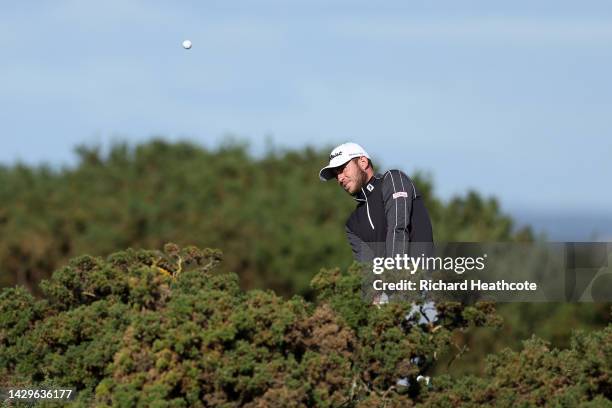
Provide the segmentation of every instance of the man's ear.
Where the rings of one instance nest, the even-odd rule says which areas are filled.
[[[368,158],[364,156],[362,156],[358,158],[358,162],[360,169],[364,171],[368,168],[369,162],[368,163]]]

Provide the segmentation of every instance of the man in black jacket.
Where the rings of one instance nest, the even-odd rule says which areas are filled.
[[[372,261],[373,257],[393,257],[411,252],[410,243],[420,243],[415,245],[420,252],[423,247],[422,243],[433,243],[433,235],[431,222],[420,193],[407,175],[399,170],[390,170],[383,174],[375,174],[369,154],[357,143],[343,143],[332,150],[329,164],[319,172],[320,179],[324,181],[335,179],[357,202],[357,206],[346,222],[346,232],[355,259],[362,262]]]
[[[329,164],[320,170],[319,176],[324,182],[335,178],[339,185],[357,201],[357,206],[346,221],[346,232],[355,260],[362,262],[370,262],[377,257],[385,257],[389,258],[405,254],[416,256],[433,249],[433,235],[431,221],[423,202],[422,196],[408,176],[400,170],[390,170],[383,174],[375,174],[369,154],[357,143],[345,143],[333,149],[329,157]],[[432,324],[437,318],[437,311],[433,302],[427,300],[422,304],[413,304],[406,318],[410,319],[415,316],[419,324]],[[374,304],[386,303],[384,294],[374,297]],[[415,364],[422,365],[425,359],[420,357],[414,357],[411,361]],[[398,379],[398,385],[409,385],[411,381],[407,378]],[[416,380],[424,379],[429,385],[429,377],[419,376]]]

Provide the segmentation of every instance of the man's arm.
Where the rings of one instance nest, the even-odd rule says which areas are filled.
[[[345,229],[349,243],[351,247],[353,254],[354,259],[360,262],[364,262],[371,261],[368,252],[368,248],[364,242],[364,241],[359,238],[347,225]]]
[[[410,240],[410,222],[413,200],[418,194],[412,182],[405,173],[398,170],[389,170],[384,176],[382,186],[382,192],[385,209],[387,225],[386,246],[386,257],[393,257],[397,254],[401,254],[408,253],[408,247]]]

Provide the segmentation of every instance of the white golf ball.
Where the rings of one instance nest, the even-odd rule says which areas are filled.
[[[182,42],[182,44],[183,48],[188,49],[190,49],[192,46],[192,42],[190,40],[186,40]]]

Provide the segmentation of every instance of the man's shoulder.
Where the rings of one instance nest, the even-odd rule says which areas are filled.
[[[407,182],[412,183],[411,179],[406,175],[406,173],[398,169],[391,169],[380,175],[380,177],[384,185],[392,185],[390,186],[396,185],[396,187],[400,187]]]
[[[418,195],[415,187],[411,179],[402,170],[396,169],[390,169],[381,175],[382,183],[383,190],[394,194],[402,192],[406,192],[414,196]]]
[[[397,169],[389,169],[381,175],[382,174],[377,175],[385,179],[388,177],[396,177],[394,178],[400,177],[404,177],[408,178],[408,177],[404,171]]]

